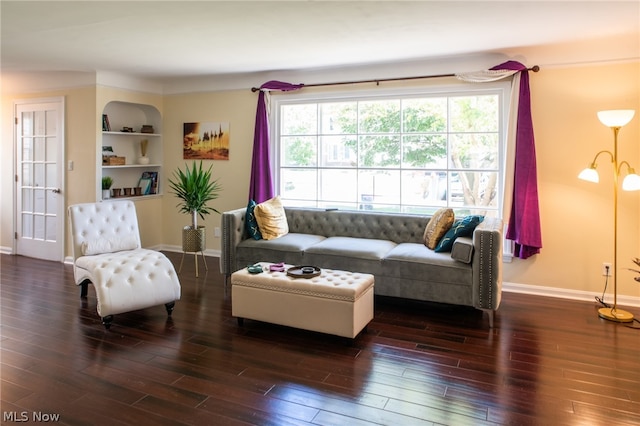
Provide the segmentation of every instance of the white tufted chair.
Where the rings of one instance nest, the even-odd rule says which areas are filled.
[[[172,263],[165,255],[157,251],[141,248],[138,224],[135,205],[132,201],[123,200],[110,202],[78,204],[69,206],[68,212],[72,241],[74,264],[74,276],[76,284],[81,286],[81,298],[87,298],[88,283],[93,283],[97,299],[97,310],[105,327],[109,329],[114,315],[158,305],[165,304],[167,312],[170,316],[176,300],[180,299],[180,283]]]

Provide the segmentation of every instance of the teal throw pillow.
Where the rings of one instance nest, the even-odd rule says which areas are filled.
[[[478,224],[482,222],[485,216],[475,215],[469,215],[460,220],[456,220],[452,226],[440,240],[434,250],[436,252],[451,252],[455,239],[459,237],[467,237],[472,235],[474,230]]]
[[[259,228],[254,212],[255,208],[257,204],[254,200],[250,200],[246,209],[245,224],[248,235],[252,238],[256,240],[262,240],[262,235]]]

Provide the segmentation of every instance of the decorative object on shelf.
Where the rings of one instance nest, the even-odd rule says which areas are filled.
[[[105,200],[110,198],[110,189],[113,183],[113,179],[109,176],[104,176],[101,181],[102,191],[102,199]]]
[[[609,111],[601,111],[597,114],[600,121],[606,126],[612,129],[614,136],[614,143],[613,152],[606,150],[601,151],[596,154],[590,166],[582,171],[578,177],[583,180],[598,183],[599,179],[596,161],[601,154],[606,154],[610,156],[613,169],[613,209],[614,213],[613,236],[614,240],[613,249],[613,283],[614,301],[611,307],[600,308],[598,312],[600,317],[611,321],[622,322],[629,322],[633,321],[633,314],[621,309],[617,309],[617,239],[618,217],[618,181],[622,171],[622,166],[626,164],[627,174],[622,183],[622,189],[626,191],[635,191],[640,190],[640,178],[627,161],[618,162],[618,135],[620,128],[630,122],[635,114],[635,110],[611,110]]]
[[[154,129],[152,125],[143,125],[141,128],[140,133],[154,133]]]
[[[134,131],[132,127],[124,127],[119,131],[126,133],[133,133]]]
[[[110,156],[107,157],[103,156],[103,165],[109,166],[120,165],[125,165],[126,163],[126,157]]]
[[[114,198],[120,197],[122,194],[122,189],[120,188],[112,188],[111,192],[111,196]]]
[[[192,123],[183,123],[183,159],[201,159],[224,160],[229,160],[229,145],[230,141],[229,122],[220,122],[204,123],[194,122]]]
[[[137,196],[141,196],[142,194],[142,188],[140,186],[132,188],[134,189],[134,195]]]
[[[190,169],[187,164],[184,171],[179,169],[174,171],[173,178],[169,178],[169,185],[175,196],[180,200],[177,206],[180,212],[191,214],[191,226],[183,227],[183,254],[179,270],[181,270],[185,252],[194,252],[196,276],[198,276],[197,252],[201,253],[206,269],[208,270],[204,256],[205,242],[204,236],[205,226],[198,226],[197,221],[198,216],[204,220],[204,216],[212,212],[221,213],[214,208],[209,206],[208,203],[218,198],[222,188],[217,179],[213,180],[211,174],[212,165],[207,171],[203,169],[202,160],[197,167],[195,161]],[[194,241],[198,243],[191,244]]]
[[[146,156],[148,144],[149,141],[146,139],[140,140],[140,144],[141,156],[137,158],[138,164],[142,164],[144,165],[149,164],[149,157]]]
[[[109,122],[108,116],[107,114],[103,114],[102,117],[102,131],[111,131],[110,123]]]
[[[142,194],[147,195],[158,194],[158,172],[152,171],[146,171],[142,173],[138,186],[142,187]]]
[[[112,146],[102,146],[102,165],[123,165],[127,162],[125,157],[118,157],[113,150]]]

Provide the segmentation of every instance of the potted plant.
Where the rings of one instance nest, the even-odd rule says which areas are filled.
[[[146,156],[148,144],[149,141],[146,139],[144,139],[140,141],[140,144],[141,156],[137,158],[138,164],[149,164],[150,159]]]
[[[204,220],[204,216],[212,212],[221,213],[207,203],[218,198],[221,190],[222,189],[217,179],[213,180],[211,174],[212,165],[206,170],[203,169],[202,160],[198,165],[194,162],[191,168],[185,164],[185,170],[178,169],[174,171],[173,178],[169,178],[169,186],[173,192],[180,201],[177,205],[180,211],[191,215],[191,225],[183,227],[183,251],[188,252],[193,252],[204,251],[205,245],[205,227],[197,224],[198,216]]]
[[[101,183],[102,189],[102,199],[105,200],[110,198],[110,189],[113,183],[113,179],[109,176],[104,176]]]

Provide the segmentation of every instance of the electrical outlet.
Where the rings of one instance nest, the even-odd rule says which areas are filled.
[[[605,262],[602,265],[602,276],[608,276],[608,277],[612,276],[612,267],[611,263]]]
[[[221,235],[221,231],[219,227],[215,227],[214,230],[214,237],[219,238]]]

